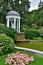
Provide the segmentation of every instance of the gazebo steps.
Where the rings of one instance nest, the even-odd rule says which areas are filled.
[[[17,33],[15,40],[15,43],[21,43],[19,44],[24,43],[29,43],[29,40],[25,39],[25,37],[24,32],[19,32],[21,33]]]

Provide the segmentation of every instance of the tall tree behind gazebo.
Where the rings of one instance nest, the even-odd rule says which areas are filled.
[[[29,0],[0,0],[0,21],[1,23],[5,23],[6,19],[5,21],[5,17],[7,13],[11,8],[15,10],[16,11],[21,14],[25,12],[28,12],[29,6],[30,8],[30,4]]]

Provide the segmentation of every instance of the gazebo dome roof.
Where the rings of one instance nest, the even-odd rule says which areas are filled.
[[[14,11],[9,11],[7,14],[8,17],[9,15],[12,16],[12,15],[15,16],[20,16],[19,13],[13,10]]]

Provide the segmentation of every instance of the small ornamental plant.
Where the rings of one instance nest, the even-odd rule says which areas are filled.
[[[26,65],[30,62],[33,62],[34,60],[34,58],[33,57],[29,57],[29,56],[25,54],[21,54],[20,52],[15,53],[17,54],[13,54],[13,53],[8,55],[8,56],[5,60],[6,62],[4,63],[11,65]]]

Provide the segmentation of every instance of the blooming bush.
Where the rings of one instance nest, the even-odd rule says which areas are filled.
[[[15,54],[9,54],[7,58],[6,59],[6,64],[13,65],[25,65],[29,63],[30,62],[34,61],[33,57],[29,57],[29,56],[25,54],[20,54],[22,53],[18,52]]]

